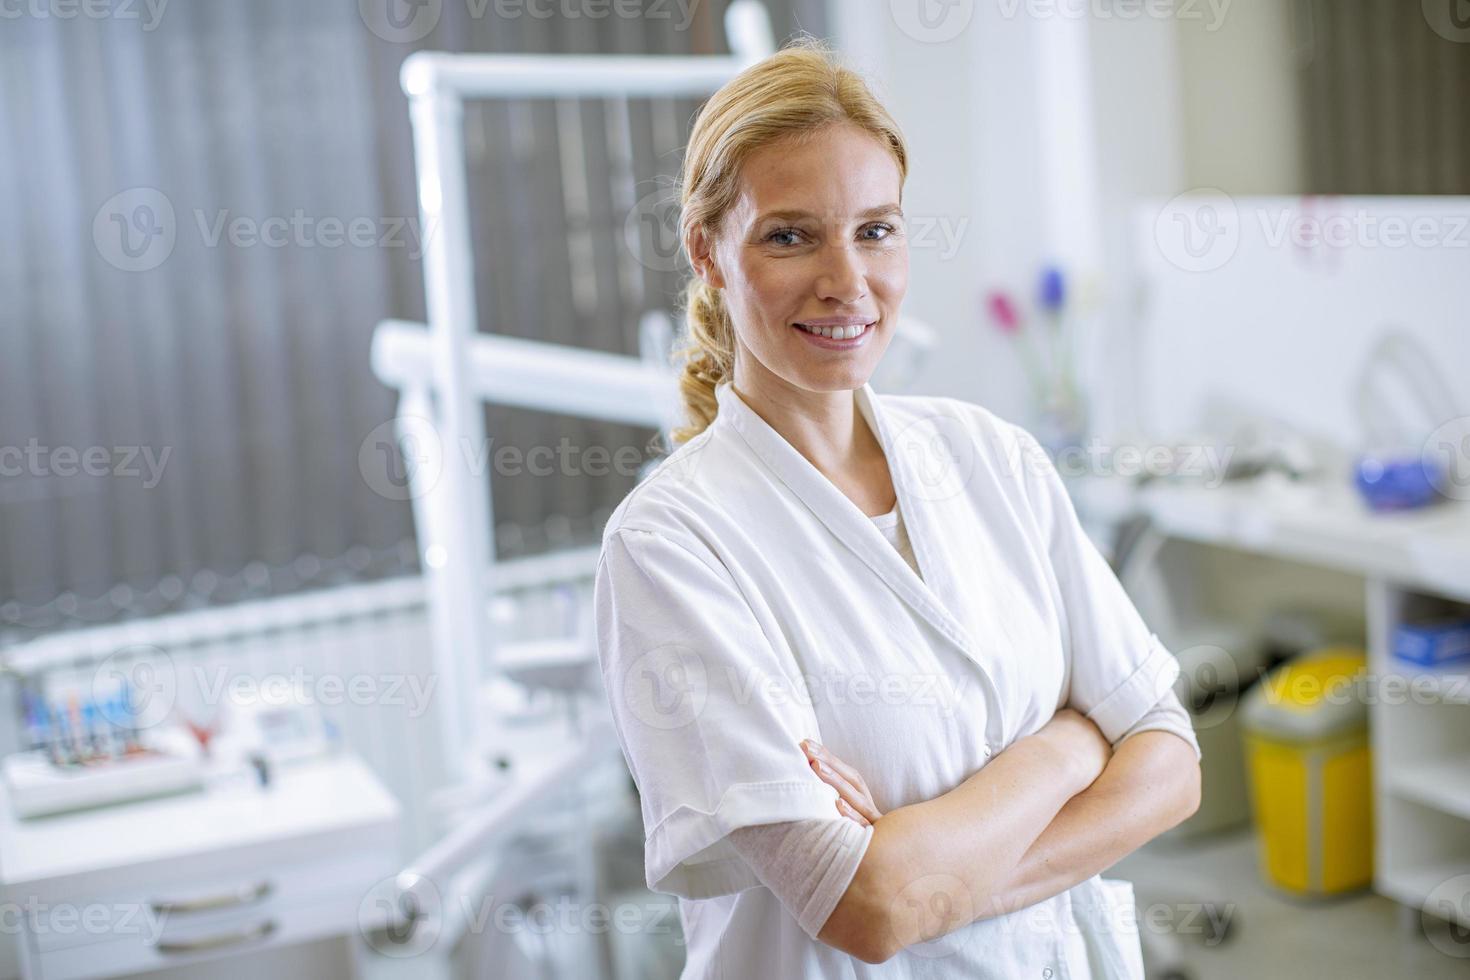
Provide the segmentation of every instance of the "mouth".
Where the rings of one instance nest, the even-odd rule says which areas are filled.
[[[816,326],[796,323],[790,324],[805,340],[825,349],[850,349],[863,345],[872,334],[876,325],[876,321],[870,323],[839,326]]]

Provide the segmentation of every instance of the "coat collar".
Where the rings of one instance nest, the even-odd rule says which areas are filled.
[[[731,428],[828,529],[893,590],[944,635],[977,661],[976,648],[962,623],[946,607],[940,596],[958,596],[933,536],[943,530],[932,526],[934,515],[916,491],[908,453],[902,452],[880,400],[868,382],[854,391],[855,404],[879,440],[888,461],[898,503],[922,577],[917,576],[873,522],[821,472],[752,409],[725,380],[714,389],[719,408],[714,425]]]

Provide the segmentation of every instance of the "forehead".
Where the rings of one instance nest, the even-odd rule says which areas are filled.
[[[734,208],[741,221],[751,221],[770,211],[808,211],[820,217],[839,218],[851,216],[870,208],[899,202],[901,187],[898,165],[890,149],[875,136],[852,125],[829,125],[805,140],[786,140],[760,149],[747,158],[741,172],[741,188]]]

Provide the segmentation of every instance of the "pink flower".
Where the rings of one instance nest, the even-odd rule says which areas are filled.
[[[989,294],[987,301],[989,312],[996,325],[1003,333],[1014,334],[1020,330],[1020,319],[1014,304],[1009,295],[1002,291],[995,291]]]

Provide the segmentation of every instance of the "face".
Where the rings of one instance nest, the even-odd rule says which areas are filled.
[[[741,170],[742,192],[711,241],[697,229],[691,235],[689,252],[696,272],[723,292],[736,331],[736,384],[749,390],[783,385],[811,393],[860,388],[872,374],[891,339],[908,278],[908,253],[900,202],[901,182],[897,162],[880,141],[853,125],[829,125],[804,144],[786,142],[753,152]]]

